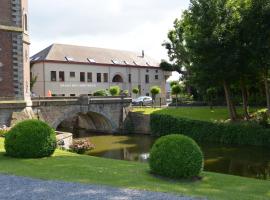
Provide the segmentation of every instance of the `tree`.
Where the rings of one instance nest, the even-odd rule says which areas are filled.
[[[137,88],[133,88],[132,91],[132,93],[136,95],[136,98],[138,93],[139,93],[139,89]]]
[[[152,86],[154,87],[151,87],[150,91],[152,95],[153,100],[155,103],[156,96],[161,93],[161,91],[160,87],[156,86]]]
[[[178,85],[179,83],[179,81],[171,81],[170,84],[171,89],[174,85]]]
[[[223,86],[225,94],[227,105],[231,120],[235,120],[237,115],[231,93],[231,87],[239,78],[239,73],[241,72],[238,58],[239,56],[239,49],[236,44],[238,37],[238,28],[242,18],[241,14],[242,9],[246,9],[247,0],[192,0],[189,9],[184,12],[181,20],[176,20],[174,24],[174,30],[169,32],[168,36],[170,41],[165,47],[168,49],[169,57],[180,66],[185,67],[187,72],[185,75],[187,79],[194,84],[208,86],[204,88]]]
[[[176,84],[178,85],[173,85],[172,88],[172,94],[175,95],[176,95],[176,106],[178,106],[178,95],[180,95],[182,91],[183,88],[182,87],[180,84]]]
[[[110,94],[113,96],[118,96],[120,94],[121,90],[119,86],[111,86],[109,89]]]
[[[250,7],[244,14],[242,25],[243,38],[245,38],[246,46],[249,49],[247,58],[249,59],[249,64],[253,67],[254,71],[253,72],[253,76],[257,72],[263,81],[265,89],[266,99],[267,104],[268,114],[270,114],[270,104],[269,81],[270,59],[270,20],[269,22],[270,16],[270,4],[269,0],[251,0],[251,4]]]

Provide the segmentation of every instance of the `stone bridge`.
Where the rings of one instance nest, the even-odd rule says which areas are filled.
[[[124,122],[130,110],[131,106],[131,98],[121,97],[93,97],[83,96],[78,98],[74,97],[75,98],[38,98],[32,99],[32,107],[21,109],[17,109],[11,108],[16,112],[13,112],[10,120],[10,124],[13,125],[19,121],[26,119],[33,118],[37,118],[41,120],[46,122],[54,128],[56,129],[61,123],[66,121],[66,124],[72,123],[72,119],[79,116],[79,120],[81,124],[84,124],[85,128],[90,129],[96,129],[101,131],[112,132],[116,132],[122,130]],[[1,107],[0,112],[1,114]]]

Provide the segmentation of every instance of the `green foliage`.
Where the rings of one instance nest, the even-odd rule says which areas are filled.
[[[5,144],[6,154],[11,157],[28,158],[38,158],[50,156],[54,153],[56,146],[56,138],[55,131],[49,126],[45,123],[41,121],[35,120],[27,120],[22,122],[21,122],[14,126],[6,135],[5,140]]]
[[[203,121],[175,116],[164,114],[152,113],[150,117],[151,131],[153,136],[161,136],[171,134],[184,134],[200,142],[208,142],[226,144],[248,145],[265,146],[270,146],[270,129],[267,129],[255,122],[245,122],[231,123],[219,122]]]
[[[8,131],[6,130],[0,129],[0,137],[5,137],[5,135],[6,135]]]
[[[175,70],[175,66],[171,64],[164,60],[162,60],[160,64],[161,69],[165,71],[174,71]]]
[[[12,174],[17,176],[30,177],[37,179],[48,180],[53,180],[69,182],[74,182],[88,184],[107,185],[122,188],[131,188],[141,190],[145,190],[146,187],[148,191],[173,193],[188,196],[195,196],[208,199],[223,200],[253,200],[257,199],[264,200],[269,200],[270,196],[269,192],[270,184],[270,180],[257,180],[252,178],[248,178],[208,172],[203,172],[201,181],[187,181],[185,180],[173,181],[149,174],[149,168],[148,164],[137,162],[130,162],[118,160],[101,158],[97,157],[74,154],[66,151],[56,150],[54,156],[44,159],[33,159],[23,160],[4,156],[4,151],[3,146],[4,138],[0,138],[0,174]]]
[[[129,91],[127,90],[123,90],[122,93],[123,95],[128,96],[129,95]]]
[[[111,86],[109,89],[110,94],[113,96],[119,96],[121,91],[121,90],[119,86]]]
[[[170,84],[171,89],[172,87],[179,84],[179,81],[171,81]]]
[[[253,113],[251,117],[252,117],[251,121],[252,120],[267,128],[268,126],[269,128],[269,117],[267,111],[267,109],[263,109],[259,110],[257,112]]]
[[[156,95],[160,94],[161,90],[160,87],[156,86],[152,86],[154,87],[151,87],[150,91],[154,100],[155,100],[156,96]]]
[[[172,88],[172,94],[174,95],[178,95],[183,91],[183,87],[179,84],[175,84],[177,85],[173,85]]]
[[[108,96],[108,91],[104,90],[99,90],[95,92],[94,92],[93,96]]]
[[[132,90],[132,94],[133,92],[136,96],[139,92],[139,89],[137,88],[133,88]]]
[[[153,146],[150,153],[149,165],[152,172],[159,175],[171,178],[190,178],[194,177],[199,176],[202,170],[203,166],[203,156],[199,146],[191,138],[181,135],[170,135],[159,138]]]

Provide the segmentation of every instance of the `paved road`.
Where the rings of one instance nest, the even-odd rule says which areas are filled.
[[[75,183],[70,183],[55,181],[46,181],[28,178],[4,175],[0,175],[0,200],[87,200],[91,199],[92,200],[198,200],[198,199],[180,196],[176,196],[171,194],[143,191],[134,190],[126,189],[120,189],[111,187],[94,185],[87,185]]]

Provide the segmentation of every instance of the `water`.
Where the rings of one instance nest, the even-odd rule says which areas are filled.
[[[204,154],[205,160],[205,171],[208,171],[222,173],[262,179],[270,179],[270,149],[260,147],[240,146],[233,146],[209,144],[199,144]],[[86,135],[80,135],[80,138],[88,138],[96,147],[95,149],[86,153],[92,156],[132,161],[147,162],[150,149],[156,139],[152,137],[144,135],[129,135],[125,136],[94,134],[88,134]]]

